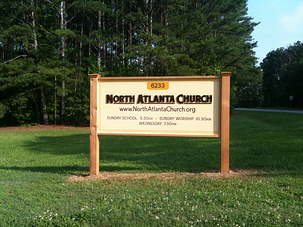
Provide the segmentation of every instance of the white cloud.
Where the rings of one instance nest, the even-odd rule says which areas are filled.
[[[283,31],[288,33],[288,35],[293,35],[302,34],[303,32],[303,26],[302,28],[303,20],[303,3],[300,5],[299,6],[294,13],[290,15],[285,15],[281,20],[281,24],[283,28]]]

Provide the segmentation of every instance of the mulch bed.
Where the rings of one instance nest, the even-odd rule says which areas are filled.
[[[73,175],[68,178],[69,181],[94,181],[115,180],[119,180],[117,181],[126,180],[151,179],[160,179],[165,180],[185,178],[231,178],[247,176],[256,176],[259,172],[255,170],[231,170],[227,173],[220,173],[219,171],[213,172],[203,173],[126,173],[106,172],[102,172],[98,175],[91,175],[87,174],[81,175]]]

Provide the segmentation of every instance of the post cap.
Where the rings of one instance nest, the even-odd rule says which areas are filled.
[[[98,80],[101,76],[98,74],[89,74],[90,78],[98,78]]]
[[[231,72],[221,72],[221,76],[230,76],[231,74]]]

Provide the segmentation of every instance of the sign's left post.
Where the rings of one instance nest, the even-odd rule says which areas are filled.
[[[99,95],[98,88],[98,80],[101,76],[97,74],[90,74],[90,175],[98,175],[99,173],[99,147],[98,126],[98,93]]]

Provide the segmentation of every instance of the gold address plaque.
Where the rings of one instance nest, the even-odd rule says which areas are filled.
[[[169,82],[147,82],[147,89],[150,90],[168,90],[169,88]]]

